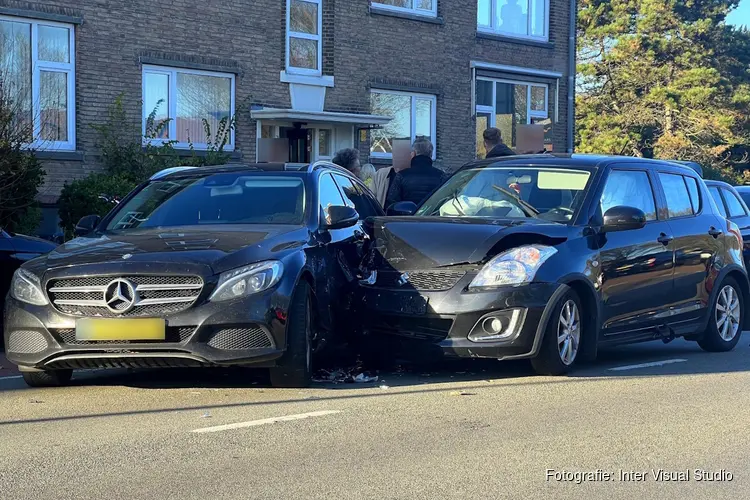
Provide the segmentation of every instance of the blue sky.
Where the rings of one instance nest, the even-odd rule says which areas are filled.
[[[738,8],[731,12],[727,19],[727,23],[735,25],[744,25],[750,28],[750,0],[741,0]]]

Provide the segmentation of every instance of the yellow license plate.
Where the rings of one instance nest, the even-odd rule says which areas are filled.
[[[165,340],[165,320],[161,319],[104,319],[87,318],[76,321],[76,340],[84,341],[141,340]]]

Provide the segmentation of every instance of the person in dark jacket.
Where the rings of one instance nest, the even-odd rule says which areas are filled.
[[[396,202],[409,201],[419,204],[436,188],[444,182],[446,175],[440,170],[433,166],[432,154],[434,148],[431,142],[424,138],[417,138],[412,147],[411,167],[398,173],[394,178],[387,194],[385,208],[389,207]]]
[[[503,143],[501,133],[499,129],[493,127],[486,129],[483,133],[483,137],[485,149],[487,152],[485,158],[490,158],[506,156],[512,156],[516,154],[513,150]]]

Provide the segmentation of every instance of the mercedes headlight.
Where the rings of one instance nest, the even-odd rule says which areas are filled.
[[[41,284],[39,278],[35,275],[23,269],[18,268],[14,273],[10,289],[10,295],[15,299],[29,304],[41,306],[49,304],[41,288]]]
[[[514,248],[498,255],[487,263],[469,285],[469,289],[478,289],[509,285],[514,285],[531,282],[534,278],[536,273],[544,262],[557,252],[556,248],[548,246],[535,244]]]
[[[283,264],[279,261],[267,261],[256,263],[233,270],[222,273],[216,288],[208,300],[216,302],[235,299],[245,297],[268,289],[278,283],[283,273]]]

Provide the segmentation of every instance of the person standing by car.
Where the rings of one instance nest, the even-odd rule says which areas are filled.
[[[391,185],[397,173],[409,168],[411,159],[411,144],[406,140],[394,140],[392,147],[393,166],[379,169],[373,178],[373,192],[382,206],[386,205],[386,198]]]
[[[355,149],[351,148],[347,148],[337,152],[333,159],[333,163],[342,167],[358,177],[360,176],[361,168],[359,157],[359,152]]]
[[[486,129],[483,133],[483,137],[485,150],[487,151],[486,158],[490,158],[508,156],[512,156],[516,154],[514,151],[504,144],[500,130],[494,127]]]
[[[374,188],[374,183],[373,179],[376,173],[374,165],[367,163],[361,167],[359,178],[372,192]]]
[[[431,142],[425,138],[417,138],[412,147],[410,168],[397,174],[391,184],[384,208],[401,201],[409,201],[418,204],[428,196],[432,191],[443,183],[446,177],[445,173],[433,166],[432,155],[434,148]]]

